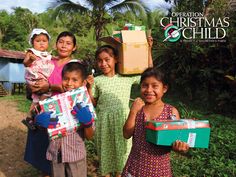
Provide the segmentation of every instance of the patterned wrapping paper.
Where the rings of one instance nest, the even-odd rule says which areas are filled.
[[[60,94],[54,96],[39,102],[40,106],[42,112],[52,111],[55,112],[59,119],[58,124],[57,122],[56,128],[48,128],[49,139],[51,140],[65,136],[73,132],[77,131],[80,126],[80,124],[76,118],[71,114],[71,111],[76,103],[80,103],[83,102],[88,106],[90,111],[91,111],[94,121],[96,118],[96,114],[90,98],[86,87],[84,85],[83,87]]]
[[[132,24],[126,24],[123,28],[123,30],[131,30],[144,31],[146,30],[146,27],[144,26],[136,26]]]
[[[190,147],[203,148],[208,148],[210,137],[210,130],[209,121],[207,120],[197,120],[185,119],[182,119],[178,120],[156,121],[147,121],[145,126],[146,130],[146,140],[157,145],[160,145],[171,146],[174,141],[179,140],[183,141],[189,144]]]

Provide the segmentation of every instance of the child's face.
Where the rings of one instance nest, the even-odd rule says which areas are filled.
[[[65,36],[61,37],[57,42],[56,45],[57,51],[59,56],[63,58],[70,57],[72,53],[72,52],[76,50],[76,46],[74,45],[73,40],[70,36]]]
[[[37,51],[41,51],[43,52],[47,50],[49,45],[49,41],[47,35],[43,34],[40,34],[36,36],[33,41],[33,45],[34,49],[39,50]]]
[[[111,75],[115,74],[115,64],[117,63],[116,59],[108,54],[108,53],[104,51],[98,55],[97,64],[99,68],[103,73],[105,75]]]
[[[85,83],[85,82],[82,77],[82,75],[80,71],[72,71],[70,72],[65,72],[65,73],[62,79],[62,86],[66,92],[67,91],[72,90],[80,87],[84,85]]]
[[[152,77],[147,77],[146,80],[145,78],[141,84],[141,95],[145,102],[149,104],[153,104],[158,103],[159,100],[160,102],[164,94],[167,90],[167,86],[162,84],[162,82],[157,80],[154,76],[150,76]]]

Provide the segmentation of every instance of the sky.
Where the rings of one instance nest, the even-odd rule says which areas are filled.
[[[12,11],[12,7],[18,7],[27,8],[31,11],[35,13],[41,13],[45,11],[48,7],[51,4],[49,3],[56,0],[31,0],[33,1],[27,0],[0,0],[0,10],[6,10],[11,13]],[[143,0],[148,6],[148,7],[152,9],[159,8],[165,9],[168,7],[170,7],[169,3],[168,5],[164,0]],[[80,2],[79,0],[73,0],[71,1],[78,2],[78,1]],[[82,3],[82,0],[81,2]]]

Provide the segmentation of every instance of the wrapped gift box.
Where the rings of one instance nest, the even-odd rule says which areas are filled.
[[[189,144],[190,147],[201,148],[208,148],[210,136],[210,128],[208,120],[197,120],[185,119],[181,119],[179,120],[157,121],[147,121],[145,126],[146,130],[146,141],[159,145],[171,146],[176,140],[180,140],[185,142]]]
[[[124,25],[123,30],[132,30],[141,31],[145,31],[146,27],[144,26],[136,26],[132,24],[125,24],[125,27]]]
[[[56,128],[48,128],[49,139],[51,140],[62,137],[77,130],[80,126],[80,124],[76,118],[71,114],[71,111],[76,103],[80,103],[82,102],[86,104],[89,108],[92,114],[94,119],[96,119],[96,116],[95,111],[88,93],[87,88],[83,86],[83,87],[60,94],[54,96],[39,102],[40,106],[42,112],[52,111],[55,112],[59,119],[58,124],[57,122]]]

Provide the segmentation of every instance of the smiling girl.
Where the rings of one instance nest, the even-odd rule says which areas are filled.
[[[146,142],[145,137],[145,122],[148,120],[153,120],[158,121],[170,119],[171,115],[175,115],[178,120],[179,116],[178,110],[174,107],[168,104],[164,103],[162,99],[168,88],[166,76],[159,70],[155,70],[154,68],[147,68],[143,73],[141,77],[141,93],[142,99],[138,98],[135,101],[132,106],[127,120],[123,128],[123,133],[124,137],[128,139],[133,137],[132,142],[132,148],[126,164],[121,177],[155,177],[160,176],[171,177],[172,175],[170,161],[170,153],[171,147],[163,146],[158,146],[154,144]],[[188,151],[188,145],[183,142],[177,141],[173,144],[172,149],[179,152],[184,152]],[[142,98],[144,101],[143,103]]]

